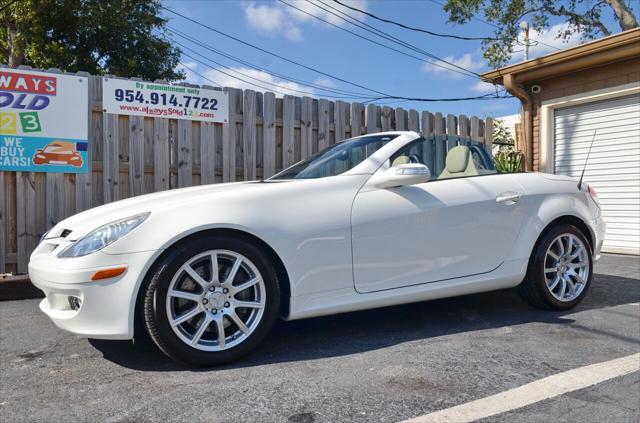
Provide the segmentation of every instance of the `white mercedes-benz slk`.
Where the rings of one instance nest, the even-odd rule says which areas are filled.
[[[45,236],[31,256],[28,272],[33,283],[47,294],[39,306],[59,328],[90,338],[132,339],[146,330],[161,350],[174,359],[196,365],[213,365],[240,358],[265,338],[278,315],[290,320],[514,287],[535,307],[566,310],[583,300],[593,277],[593,261],[598,258],[605,231],[594,190],[568,177],[535,173],[497,174],[486,151],[476,146],[459,146],[449,150],[444,171],[432,177],[426,164],[432,142],[413,132],[390,132],[363,136],[340,142],[266,180],[193,187],[141,196],[94,208],[61,221]]]

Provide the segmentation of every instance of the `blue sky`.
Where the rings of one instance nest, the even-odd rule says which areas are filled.
[[[277,1],[226,1],[164,0],[163,5],[221,31],[316,69],[382,92],[407,97],[470,97],[494,91],[493,87],[478,80],[390,51],[331,26]],[[274,73],[311,83],[316,87],[310,87],[256,70],[173,35],[176,40],[197,52],[185,51],[182,62],[186,67],[188,82],[199,84],[216,84],[266,91],[213,70],[220,67],[206,59],[211,59],[234,70],[222,69],[229,74],[286,93],[302,96],[304,91],[315,97],[331,98],[328,92],[322,93],[320,88],[324,87],[362,93],[366,91],[288,63],[224,37],[187,20],[165,12],[170,19],[169,26],[198,40],[205,45],[242,59]],[[476,37],[491,36],[494,30],[490,25],[476,20],[463,26],[447,24],[447,16],[437,1],[393,1],[351,0],[352,5],[383,17],[436,32]],[[478,73],[488,70],[480,51],[480,41],[467,41],[439,38],[406,30],[376,21],[355,12],[341,9],[373,26],[450,62]],[[501,116],[517,113],[519,103],[514,99],[429,103],[388,101],[391,106],[458,114],[485,116]],[[530,58],[580,43],[579,36],[572,37],[567,43],[554,38],[562,24],[558,21],[548,32],[540,34],[532,32],[532,38],[542,42],[530,49]],[[392,44],[351,26],[304,0],[284,0],[297,7],[340,26],[387,44]],[[342,8],[330,0],[321,0],[327,4]],[[513,60],[522,61],[522,53],[517,53]]]

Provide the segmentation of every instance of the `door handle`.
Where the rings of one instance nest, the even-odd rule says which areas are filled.
[[[515,192],[505,192],[496,197],[496,202],[508,205],[510,205],[514,204],[518,202],[520,198],[520,194]]]

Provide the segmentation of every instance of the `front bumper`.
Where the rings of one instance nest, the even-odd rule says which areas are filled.
[[[34,285],[43,291],[46,297],[40,304],[40,308],[59,328],[84,337],[104,339],[133,339],[133,328],[136,298],[138,289],[155,251],[116,255],[107,254],[100,251],[84,257],[59,259],[49,248],[39,246],[32,254],[29,265],[29,276]],[[118,277],[91,282],[91,277],[96,271],[117,266],[126,266],[127,270]],[[75,310],[68,297],[76,297],[81,305]]]

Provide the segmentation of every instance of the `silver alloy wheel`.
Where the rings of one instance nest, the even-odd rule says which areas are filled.
[[[266,294],[264,282],[256,266],[243,255],[229,250],[210,250],[194,256],[181,266],[172,278],[166,298],[166,310],[170,325],[178,337],[189,346],[204,351],[222,351],[233,347],[243,342],[256,328],[260,322],[264,313]]]
[[[573,234],[567,233],[559,235],[555,238],[548,248],[545,256],[544,269],[545,278],[547,287],[552,295],[561,302],[570,302],[577,298],[581,294],[585,287],[589,276],[589,250],[579,238]]]

